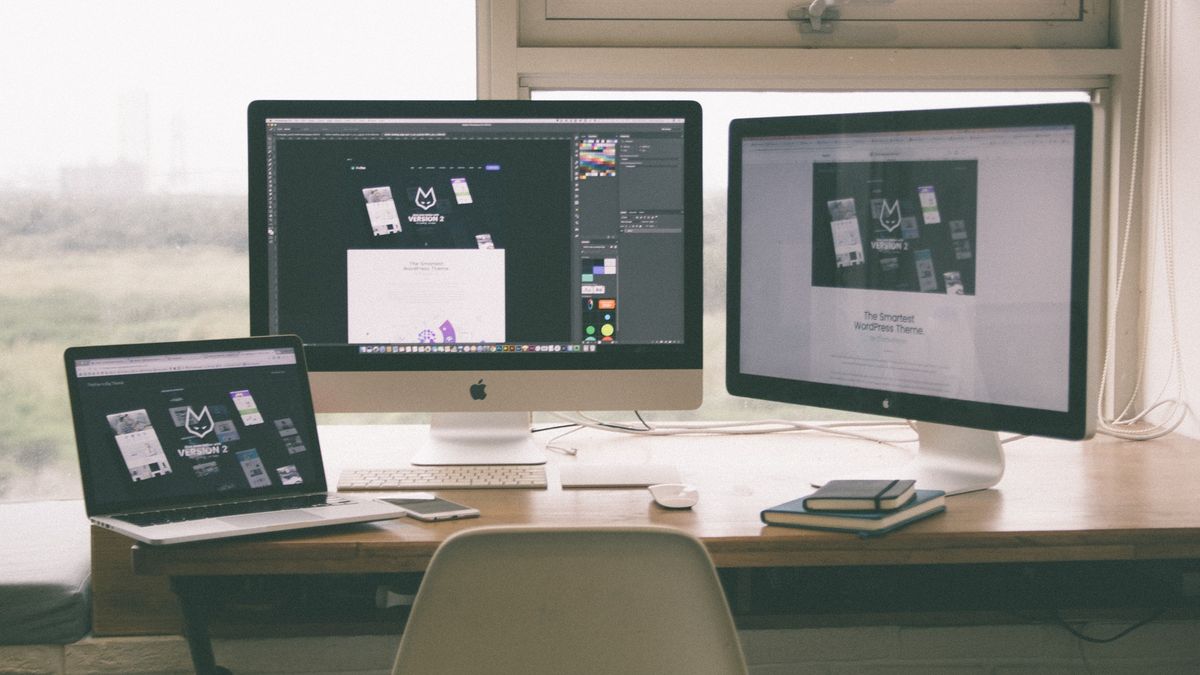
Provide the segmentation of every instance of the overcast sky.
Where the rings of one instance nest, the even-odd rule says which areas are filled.
[[[272,98],[469,99],[475,96],[474,2],[470,0],[353,0],[319,8],[292,0],[0,0],[0,187],[57,188],[60,166],[106,165],[123,158],[147,164],[153,189],[167,189],[171,170],[185,170],[190,190],[240,192],[245,190],[245,107],[251,100]],[[705,108],[705,183],[724,183],[726,130],[729,118],[967,103],[968,99],[915,100],[890,94],[858,95],[808,94],[801,105],[796,93],[654,93],[616,92],[608,97],[683,97],[699,99]],[[993,103],[993,95],[979,94],[968,102]]]
[[[245,107],[251,100],[269,98],[474,98],[475,90],[474,1],[356,0],[329,5],[281,0],[0,0],[0,187],[58,183],[58,167],[111,163],[123,155],[145,155],[153,173],[162,174],[182,161],[199,183],[245,191]]]

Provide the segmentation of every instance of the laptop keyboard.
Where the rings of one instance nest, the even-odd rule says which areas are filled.
[[[546,471],[544,465],[458,465],[454,466],[415,466],[400,468],[354,469],[342,470],[338,483],[338,490],[407,490],[505,488],[546,489],[547,485]]]
[[[219,517],[295,509],[315,508],[353,503],[353,500],[329,494],[311,494],[260,500],[168,509],[155,511],[116,515],[111,517],[139,526],[149,526]]]

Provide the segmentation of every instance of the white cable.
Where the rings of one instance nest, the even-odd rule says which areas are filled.
[[[1170,100],[1170,1],[1149,0],[1143,15],[1128,199],[1120,252],[1113,310],[1109,322],[1109,342],[1102,365],[1099,395],[1097,400],[1098,432],[1129,440],[1148,440],[1166,435],[1178,428],[1191,412],[1188,404],[1178,324],[1178,310],[1175,277],[1175,249],[1172,207]],[[1156,137],[1157,173],[1155,182],[1146,187],[1155,188],[1150,221],[1160,223],[1160,230],[1151,232],[1149,254],[1144,257],[1149,267],[1146,277],[1153,282],[1158,252],[1158,234],[1162,236],[1163,258],[1169,322],[1170,356],[1166,369],[1168,374],[1154,402],[1139,412],[1132,411],[1141,392],[1149,341],[1148,322],[1142,322],[1139,353],[1135,370],[1134,388],[1124,406],[1110,418],[1105,415],[1105,387],[1114,359],[1114,342],[1132,230],[1134,199],[1138,183],[1139,151],[1146,84],[1146,65],[1149,40],[1149,19],[1153,6],[1162,6],[1156,21],[1156,62],[1163,81],[1155,90],[1159,132]],[[1170,406],[1167,416],[1158,423],[1146,421],[1150,413],[1165,406]],[[1165,398],[1173,378],[1176,388],[1175,397]],[[1150,293],[1145,315],[1150,316],[1154,298]]]
[[[869,421],[814,424],[796,421],[775,419],[738,422],[723,422],[653,425],[643,429],[625,425],[604,422],[580,412],[575,412],[573,417],[560,413],[552,413],[563,420],[581,427],[616,433],[650,436],[702,435],[755,435],[792,432],[817,432],[883,444],[910,443],[917,439],[885,439],[844,429],[844,427],[906,427],[904,422],[881,422]]]
[[[722,422],[655,425],[641,428],[601,421],[577,410],[572,417],[562,413],[550,413],[556,417],[576,427],[556,436],[547,444],[547,448],[571,455],[577,454],[577,449],[555,444],[561,438],[586,428],[615,433],[656,436],[687,435],[756,435],[805,432],[822,433],[896,447],[900,444],[920,442],[919,436],[910,438],[890,439],[843,430],[842,427],[908,428],[915,433],[916,428],[912,420],[900,421],[870,421],[832,422],[813,424],[796,421],[774,419],[737,422]],[[999,441],[1002,445],[1029,437],[1019,434],[1006,437]]]
[[[576,425],[571,428],[553,437],[546,445],[546,449],[555,451],[570,456],[575,456],[579,452],[576,448],[567,446],[559,445],[557,441],[569,435],[577,432],[583,429],[584,427]]]
[[[1108,378],[1116,350],[1114,338],[1117,330],[1117,316],[1121,308],[1121,297],[1129,254],[1129,243],[1133,230],[1133,208],[1138,182],[1138,170],[1140,166],[1142,97],[1144,99],[1146,84],[1146,63],[1147,33],[1150,28],[1150,7],[1147,6],[1141,17],[1141,38],[1138,65],[1138,93],[1134,105],[1133,144],[1129,162],[1129,191],[1126,197],[1126,211],[1121,239],[1121,251],[1117,256],[1117,276],[1114,300],[1109,318],[1109,340],[1104,352],[1104,363],[1100,372],[1098,411],[1104,411],[1104,396],[1108,387]],[[1123,417],[1135,400],[1141,378],[1134,380],[1134,390],[1126,405],[1116,418]],[[1099,422],[1103,430],[1106,422],[1102,412]]]

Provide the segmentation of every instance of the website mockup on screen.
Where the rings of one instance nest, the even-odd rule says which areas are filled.
[[[271,117],[266,119],[266,332],[299,334],[307,345],[382,355],[431,351],[461,353],[590,352],[615,345],[678,345],[684,342],[684,119],[680,117],[558,117],[543,113],[543,117],[449,117],[443,118]]]
[[[746,139],[742,149],[742,372],[763,376],[1058,411],[1068,409],[1068,385],[1075,130],[1067,125],[773,137]]]

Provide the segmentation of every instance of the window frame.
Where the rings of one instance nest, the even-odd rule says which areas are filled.
[[[957,34],[961,46],[949,48],[912,47],[896,48],[862,46],[818,48],[777,47],[766,37],[761,44],[732,47],[721,45],[675,47],[667,39],[652,46],[539,46],[521,13],[542,5],[524,0],[477,0],[478,98],[528,98],[534,89],[833,91],[890,90],[1034,90],[1079,89],[1091,91],[1097,113],[1096,172],[1094,185],[1105,187],[1096,203],[1100,245],[1098,256],[1103,332],[1100,349],[1112,349],[1114,375],[1107,378],[1106,400],[1125,400],[1137,392],[1136,368],[1141,346],[1141,299],[1137,284],[1126,284],[1119,299],[1121,314],[1111,315],[1117,305],[1115,276],[1125,213],[1142,213],[1139,191],[1130,191],[1140,63],[1140,29],[1146,4],[1137,0],[1099,0],[1107,11],[1104,45],[1079,47],[1066,38],[1060,44],[1033,48],[996,47],[965,30]],[[1125,272],[1132,279],[1142,276],[1142,219],[1134,217]],[[739,4],[715,0],[705,5]],[[938,29],[958,30],[947,24]]]
[[[974,0],[830,0],[816,19],[808,17],[811,0],[652,0],[611,0],[601,3],[584,0],[519,0],[521,46],[588,46],[623,47],[648,46],[851,47],[855,46],[930,47],[981,46],[1034,48],[1051,46],[1098,47],[1107,44],[1110,0],[1007,0],[1003,3]]]

